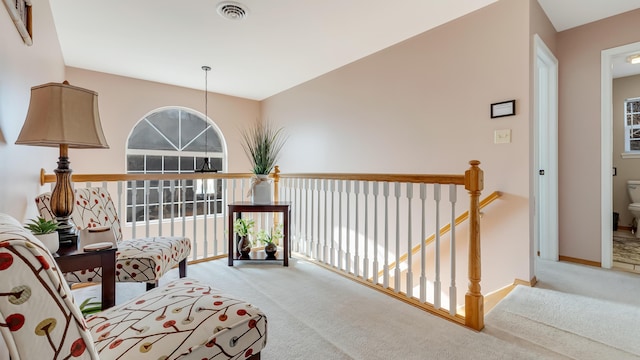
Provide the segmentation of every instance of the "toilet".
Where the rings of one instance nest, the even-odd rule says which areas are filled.
[[[627,187],[631,202],[628,207],[628,209],[634,217],[636,224],[639,224],[640,220],[640,180],[627,180]],[[636,230],[636,237],[640,239],[640,231]]]

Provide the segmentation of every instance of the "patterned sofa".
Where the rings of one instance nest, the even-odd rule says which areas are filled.
[[[75,189],[76,201],[72,215],[72,220],[78,230],[106,226],[111,228],[118,243],[118,249],[116,261],[116,280],[120,282],[146,282],[149,288],[153,288],[161,276],[174,267],[180,265],[180,277],[186,276],[186,260],[191,251],[191,242],[189,238],[160,236],[123,240],[120,219],[110,195],[106,189],[99,187]],[[67,281],[72,283],[89,282],[99,282],[101,278],[101,268],[95,268],[64,274]],[[50,193],[43,193],[36,198],[36,204],[41,216],[46,219],[54,219],[50,204]]]
[[[12,359],[171,359],[260,359],[260,352],[267,343],[267,318],[259,309],[192,279],[182,278],[147,292],[136,298],[96,314],[85,320],[74,302],[71,292],[52,256],[43,244],[22,227],[18,221],[5,214],[0,214],[0,332]]]

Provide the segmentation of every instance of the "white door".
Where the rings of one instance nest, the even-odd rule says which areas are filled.
[[[558,136],[557,132],[558,104],[558,61],[539,36],[534,34],[535,57],[534,70],[534,147],[535,165],[534,172],[535,202],[534,241],[534,251],[541,259],[558,261],[559,257],[558,232]]]

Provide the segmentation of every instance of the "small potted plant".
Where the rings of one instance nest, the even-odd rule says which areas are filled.
[[[256,239],[261,242],[265,244],[264,250],[267,255],[267,259],[275,259],[275,255],[277,251],[277,243],[283,238],[282,229],[282,225],[278,225],[271,233],[267,233],[267,231],[263,229],[259,231],[256,235]]]
[[[251,163],[252,168],[251,171],[255,176],[252,180],[251,190],[252,200],[254,203],[263,204],[272,202],[272,193],[271,184],[268,177],[274,167],[286,140],[284,133],[282,128],[275,128],[269,121],[256,121],[250,128],[246,129],[241,132],[242,141],[242,146]]]
[[[79,306],[81,312],[85,318],[86,318],[92,315],[101,311],[102,311],[102,303],[99,301],[92,301],[93,297],[92,297],[85,299]]]
[[[249,235],[251,234],[254,224],[254,220],[248,219],[239,218],[234,221],[233,231],[239,238],[237,245],[237,256],[239,252],[240,259],[248,259],[251,251],[251,243],[249,239]]]
[[[34,219],[30,219],[28,223],[23,227],[31,231],[31,233],[43,243],[51,253],[55,253],[59,247],[59,239],[57,231],[58,225],[55,220],[47,220],[41,217],[39,217]]]

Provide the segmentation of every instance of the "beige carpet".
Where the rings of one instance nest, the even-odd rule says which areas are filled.
[[[636,350],[623,348],[618,344],[603,346],[601,338],[593,339],[583,334],[571,335],[571,328],[562,328],[552,321],[571,322],[571,315],[560,318],[548,314],[562,313],[562,307],[573,302],[572,294],[565,300],[541,305],[537,302],[528,303],[529,296],[512,296],[510,304],[499,305],[487,316],[486,331],[475,332],[434,316],[305,261],[293,259],[288,269],[275,264],[238,263],[233,267],[226,266],[226,260],[190,265],[188,269],[189,276],[205,281],[262,309],[267,314],[269,321],[268,343],[262,354],[264,359],[381,359],[522,359],[589,358],[589,354],[611,354],[625,358]],[[117,284],[117,304],[145,290],[143,284]],[[77,302],[89,296],[98,296],[99,287],[80,288],[75,294]],[[591,327],[612,333],[605,325],[606,313],[588,322]],[[523,314],[510,318],[514,308],[534,309],[533,315]],[[509,324],[525,331],[527,341],[523,341],[520,333],[510,331]],[[637,329],[628,330],[624,342],[629,336],[640,338]],[[170,271],[165,280],[177,277],[177,271]],[[619,352],[610,353],[605,350],[609,347]],[[580,338],[580,344],[577,348],[573,342]],[[578,328],[584,327],[584,321],[576,324]],[[541,338],[530,342],[530,336]],[[531,305],[522,307],[519,302]]]

